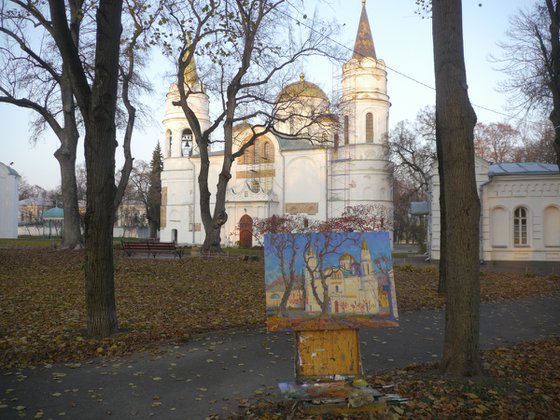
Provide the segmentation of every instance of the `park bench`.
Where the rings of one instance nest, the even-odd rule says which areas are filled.
[[[182,259],[183,252],[182,248],[177,246],[175,243],[171,242],[140,241],[122,241],[122,247],[125,255],[130,257],[134,254],[142,254],[142,253],[153,256],[154,259],[158,254],[163,253],[173,254]]]

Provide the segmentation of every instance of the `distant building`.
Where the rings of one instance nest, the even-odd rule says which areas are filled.
[[[38,196],[36,197],[30,197],[19,201],[18,205],[19,211],[19,225],[22,226],[43,224],[43,213],[47,210],[52,207],[52,201],[42,196]]]
[[[284,87],[277,96],[276,109],[279,119],[274,130],[263,135],[237,159],[233,162],[226,197],[226,211],[229,218],[222,228],[221,237],[224,243],[251,247],[253,219],[286,214],[301,214],[310,219],[319,220],[340,216],[346,207],[362,204],[380,204],[393,213],[392,181],[387,152],[388,124],[390,102],[387,93],[387,75],[385,62],[377,57],[364,3],[362,9],[352,56],[342,67],[340,108],[338,114],[331,114],[329,98],[318,85],[310,82],[301,74],[300,79]],[[165,136],[163,143],[164,167],[162,174],[161,240],[183,243],[203,243],[204,237],[199,208],[200,193],[197,181],[201,166],[201,161],[193,133],[181,108],[173,104],[178,100],[178,86],[172,84],[167,95],[165,115],[163,121]],[[195,64],[191,61],[192,67],[185,72],[185,83],[198,93],[191,94],[188,100],[204,130],[210,126],[209,99],[197,75]],[[250,139],[254,129],[258,132],[259,128],[241,123],[233,129],[235,138],[234,153]],[[217,152],[210,155],[209,188],[215,187],[222,165],[222,154]],[[311,115],[323,117],[316,124],[306,128],[306,136],[300,135]],[[309,136],[319,140],[311,143]],[[217,195],[212,191],[212,200]]]
[[[57,207],[53,207],[43,212],[42,216],[43,230],[43,235],[49,238],[56,237],[62,237],[63,233],[64,223],[64,209]]]
[[[114,237],[147,238],[149,237],[149,230],[145,204],[139,200],[123,200],[117,209],[113,232]]]
[[[476,181],[481,202],[480,243],[480,259],[484,262],[498,263],[502,262],[515,263],[540,262],[557,266],[560,273],[560,175],[557,165],[537,163],[497,163],[491,164],[478,156],[475,161],[476,167]],[[436,168],[433,172],[431,187],[430,220],[430,257],[438,261],[440,257],[440,236],[441,232],[439,198],[440,186]]]
[[[0,238],[17,238],[18,222],[18,190],[21,177],[13,168],[0,162]]]

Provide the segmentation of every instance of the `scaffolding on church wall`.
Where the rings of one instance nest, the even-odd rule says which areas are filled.
[[[344,212],[345,208],[350,204],[350,168],[353,157],[353,152],[354,148],[350,146],[335,147],[331,147],[329,151],[327,164],[329,169],[328,190],[328,207],[329,211],[328,218],[337,217]]]
[[[351,101],[344,110],[339,110],[340,117],[342,118],[342,123],[340,132],[341,136],[335,142],[334,147],[330,148],[328,156],[328,187],[327,199],[328,213],[327,218],[331,218],[340,216],[350,204],[351,200],[350,187],[351,178],[350,180],[352,162],[355,157],[355,145],[351,143],[352,132],[356,130],[352,125],[351,121],[355,123],[356,105],[355,101]],[[340,101],[344,93],[341,89],[332,93],[337,95],[340,108]],[[336,77],[333,74],[333,85]],[[347,127],[344,120],[347,116]],[[335,81],[341,86],[339,80]]]

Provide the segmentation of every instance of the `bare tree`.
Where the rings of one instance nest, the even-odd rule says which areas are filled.
[[[128,224],[133,227],[140,227],[145,225],[145,221],[150,225],[154,222],[149,218],[155,211],[152,207],[153,191],[151,191],[154,177],[154,173],[151,165],[144,161],[140,160],[136,160],[130,174],[129,181],[126,188],[119,208],[123,209],[127,206],[129,214],[135,214],[135,219],[129,219],[137,223],[134,225]],[[153,232],[150,226],[150,237],[156,238],[156,228]],[[144,210],[141,212],[134,205],[140,202]],[[120,214],[123,214],[122,209]]]
[[[321,316],[328,316],[329,310],[331,306],[331,302],[329,294],[329,279],[335,275],[339,271],[341,267],[331,267],[328,262],[333,256],[342,256],[345,249],[349,244],[355,244],[355,238],[351,236],[345,236],[327,229],[315,234],[307,234],[303,248],[304,262],[306,275],[308,279],[313,297],[321,309]]]
[[[32,137],[36,138],[46,127],[50,127],[60,141],[60,145],[54,154],[59,163],[61,174],[61,187],[65,226],[62,246],[72,248],[82,246],[81,224],[78,201],[79,194],[76,175],[76,161],[80,122],[67,69],[63,67],[61,57],[53,39],[53,31],[46,8],[39,3],[11,0],[9,6],[2,3],[0,10],[0,32],[6,35],[4,44],[0,49],[0,64],[4,70],[0,77],[0,101],[33,110],[37,116],[33,124],[34,130]],[[143,59],[142,52],[149,41],[146,35],[158,14],[157,10],[151,14],[146,0],[129,0],[125,3],[127,12],[124,24],[130,37],[122,39],[123,51],[120,64],[121,86],[121,98],[126,111],[122,112],[124,121],[123,150],[125,159],[115,200],[114,207],[118,206],[127,183],[132,164],[130,144],[137,111],[131,101],[131,91],[149,90],[149,85],[138,76],[136,62]],[[94,56],[91,36],[94,32],[91,28],[95,26],[95,5],[80,1],[69,4],[70,16],[69,35],[74,46],[79,51],[87,76],[90,80],[94,71],[92,63],[88,63],[86,57]],[[42,40],[38,44],[36,38]]]
[[[515,161],[518,151],[522,146],[521,136],[520,132],[507,123],[491,123],[487,124],[478,122],[474,130],[474,142],[475,154],[490,162],[511,162]]]
[[[436,158],[435,149],[435,143],[426,141],[414,127],[410,127],[406,122],[400,121],[390,135],[390,159],[394,166],[394,174],[395,178],[405,181],[421,195],[427,194],[431,173],[432,166]]]
[[[25,177],[22,177],[21,181],[19,182],[18,191],[19,200],[23,200],[28,198],[39,197],[45,197],[47,194],[46,190],[42,187],[38,185],[33,185],[29,184],[29,183]]]
[[[299,60],[314,55],[333,55],[327,48],[334,26],[320,23],[316,17],[305,25],[297,23],[290,15],[299,13],[288,0],[252,0],[248,1],[230,0],[201,2],[197,0],[168,5],[169,20],[177,23],[173,36],[182,42],[177,52],[168,45],[170,51],[177,57],[177,73],[179,98],[177,102],[182,108],[195,138],[201,162],[198,178],[201,216],[206,236],[202,250],[220,252],[220,231],[227,218],[225,203],[227,184],[231,177],[232,162],[254,144],[255,139],[274,129],[276,122],[292,119],[300,124],[297,131],[289,134],[323,138],[310,128],[313,123],[319,126],[322,121],[330,121],[326,116],[328,109],[321,110],[311,118],[307,115],[295,115],[291,112],[295,98],[288,95],[276,100],[274,87],[281,86],[295,63]],[[208,184],[209,166],[209,152],[213,137],[219,128],[223,130],[222,165],[215,194],[215,204],[212,210],[210,203],[211,191]],[[221,108],[209,124],[202,122],[196,114],[191,102],[191,98],[204,92],[210,94],[219,100]],[[244,121],[252,127],[252,134],[240,145],[235,144],[233,126]],[[196,54],[197,59],[205,59],[197,74],[194,61]],[[295,39],[294,33],[302,33],[301,42]]]
[[[479,349],[479,313],[480,309],[479,272],[479,225],[480,207],[475,178],[473,135],[476,118],[468,97],[463,45],[461,0],[432,0],[432,22],[436,92],[436,137],[438,144],[439,171],[444,181],[441,193],[444,198],[446,229],[442,233],[446,238],[445,286],[446,298],[445,333],[441,370],[445,373],[462,376],[477,375],[481,371]]]
[[[538,0],[530,9],[518,11],[510,20],[510,28],[507,34],[509,39],[501,44],[503,56],[496,61],[504,64],[501,69],[510,77],[503,86],[505,90],[511,93],[514,104],[529,111],[535,110],[548,116],[554,129],[554,147],[556,155],[556,163],[560,166],[560,2],[556,0]]]
[[[258,235],[263,236],[268,233],[268,245],[270,252],[278,258],[280,271],[280,276],[284,290],[278,309],[279,316],[286,315],[288,300],[299,278],[296,269],[296,257],[301,250],[297,248],[297,237],[296,233],[303,233],[306,229],[301,217],[289,215],[279,216],[275,216],[265,219],[257,219],[253,226]],[[303,285],[299,286],[305,291]]]
[[[138,108],[140,102],[136,99],[140,94],[152,92],[151,82],[142,77],[140,71],[147,65],[147,53],[153,43],[153,26],[159,17],[162,5],[148,0],[124,0],[125,19],[123,23],[124,29],[124,34],[121,38],[121,43],[124,45],[119,64],[119,75],[121,99],[124,110],[117,108],[117,113],[123,121],[120,125],[124,126],[124,132],[122,137],[124,161],[121,171],[114,201],[114,209],[118,208],[126,188],[133,165],[133,159],[131,149],[132,136],[137,120],[137,114],[144,111]]]
[[[552,164],[556,164],[556,155],[554,149],[555,132],[550,121],[543,121],[540,123],[530,123],[520,127],[522,146],[517,149],[515,153],[514,161],[519,162],[539,162]]]
[[[0,64],[3,70],[0,77],[0,101],[33,110],[39,117],[35,120],[33,139],[48,125],[60,141],[60,145],[54,154],[60,165],[65,227],[62,246],[72,248],[80,246],[82,241],[76,189],[75,168],[77,143],[79,138],[77,115],[71,86],[67,73],[61,64],[60,57],[52,47],[52,39],[49,35],[50,24],[44,14],[30,2],[11,1],[10,3],[2,3],[0,10],[0,30],[5,36],[0,52]],[[69,39],[77,49],[82,20],[76,17],[70,26]],[[36,36],[40,39],[39,45],[33,40]]]
[[[394,168],[395,185],[394,186],[395,226],[394,235],[395,239],[403,238],[414,238],[422,244],[425,238],[425,226],[419,224],[409,213],[411,202],[428,200],[428,189],[432,172],[432,167],[436,159],[435,144],[435,110],[427,107],[418,112],[416,119],[413,124],[407,121],[399,122],[396,127],[390,134],[389,140],[390,158]]]
[[[93,79],[91,84],[77,48],[71,37],[71,23],[84,13],[83,4],[71,2],[68,6],[61,0],[50,0],[49,5],[51,20],[49,24],[64,66],[70,78],[72,89],[83,118],[85,135],[85,151],[87,175],[87,203],[85,219],[85,242],[86,248],[85,271],[87,319],[88,333],[95,337],[106,337],[116,332],[118,328],[114,288],[112,233],[114,218],[115,180],[116,112],[120,47],[122,0],[100,0],[96,13],[96,24],[95,61]]]

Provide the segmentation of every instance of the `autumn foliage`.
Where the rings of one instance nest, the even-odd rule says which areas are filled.
[[[265,322],[264,261],[241,261],[237,258],[131,259],[117,255],[115,259],[116,296],[121,328],[119,334],[100,340],[89,339],[85,331],[86,319],[84,302],[83,267],[84,254],[80,251],[58,250],[39,248],[0,248],[0,360],[3,367],[36,365],[57,362],[79,362],[96,356],[119,355],[148,348],[157,343],[188,340],[193,334],[213,330],[263,327]],[[419,268],[406,265],[395,270],[395,277],[399,310],[403,312],[441,307],[444,303],[437,294],[437,271],[432,267]],[[509,273],[482,273],[482,300],[491,301],[560,292],[560,282],[557,277],[546,277]]]

